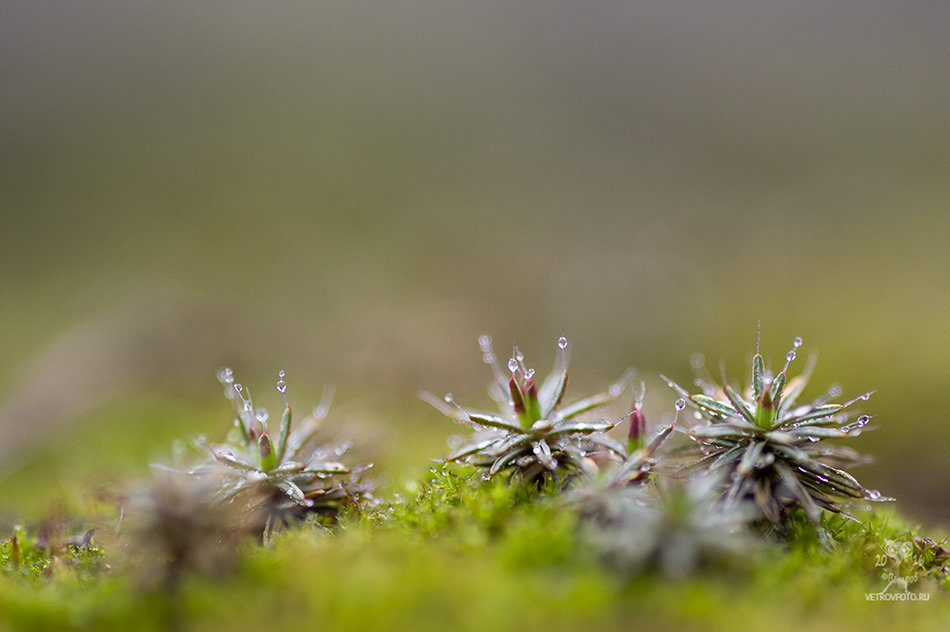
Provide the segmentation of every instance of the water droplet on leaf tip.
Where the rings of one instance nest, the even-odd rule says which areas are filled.
[[[620,395],[622,391],[622,386],[618,384],[613,384],[609,387],[608,391],[611,396],[616,397]]]
[[[563,335],[558,338],[557,343],[558,348],[562,350],[567,348],[567,347],[569,343],[568,339]]]
[[[243,385],[239,383],[233,385],[234,389],[239,393],[242,393],[243,391]]]
[[[450,404],[454,403],[454,398],[452,394],[451,393],[447,393],[444,397],[445,402]]]
[[[786,357],[787,361],[790,362],[796,359],[796,352],[794,351],[789,351]]]
[[[684,398],[680,398],[675,401],[674,406],[677,411],[681,411],[685,409],[687,404],[685,399]]]
[[[484,363],[488,364],[492,364],[495,360],[495,356],[491,353],[487,353],[485,354],[484,354],[482,359]]]
[[[870,399],[871,393],[866,393],[862,395],[861,394],[860,399],[863,401],[867,401]]]
[[[530,368],[526,371],[525,375],[526,379],[531,379],[535,373],[535,369]]]
[[[518,361],[515,357],[511,357],[508,361],[507,365],[510,372],[515,373],[518,369]]]
[[[803,339],[800,337],[796,337],[793,343],[793,345],[796,349],[800,347],[803,343]]]
[[[481,348],[484,349],[490,346],[492,341],[491,337],[487,335],[483,335],[479,337],[478,342]]]

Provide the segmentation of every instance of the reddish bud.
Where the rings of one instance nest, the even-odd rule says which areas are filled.
[[[509,388],[512,398],[512,402],[515,413],[520,416],[524,414],[526,409],[525,406],[525,402],[520,388],[514,376],[512,376],[509,381]]]
[[[646,419],[639,407],[635,407],[629,416],[630,416],[630,424],[628,432],[628,441],[633,442],[638,444],[642,443],[646,433]]]
[[[537,400],[538,398],[538,393],[536,384],[532,378],[528,378],[525,383],[525,389],[524,387],[525,394],[528,399]]]
[[[11,557],[14,567],[19,567],[20,563],[20,558],[19,541],[18,537],[15,533],[11,540]]]

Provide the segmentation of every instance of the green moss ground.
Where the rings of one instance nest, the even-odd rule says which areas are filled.
[[[863,524],[830,517],[824,522],[829,544],[820,544],[813,528],[798,524],[787,543],[772,542],[728,567],[708,567],[687,580],[671,581],[651,572],[629,577],[606,568],[579,538],[573,515],[553,495],[510,489],[501,482],[469,482],[452,471],[438,474],[435,469],[377,513],[346,517],[331,532],[305,526],[281,532],[269,548],[248,543],[232,553],[236,564],[231,573],[216,577],[188,575],[173,593],[141,589],[143,570],[130,570],[120,552],[104,548],[51,560],[40,553],[34,569],[12,565],[9,540],[4,541],[0,593],[0,629],[23,630],[297,630],[580,630],[734,630],[737,624],[755,630],[944,630],[950,618],[950,600],[939,560],[923,559],[919,571],[933,574],[910,588],[930,595],[926,602],[869,602],[865,594],[884,588],[876,562],[887,540],[909,541],[915,534],[898,516],[884,511],[862,517]]]

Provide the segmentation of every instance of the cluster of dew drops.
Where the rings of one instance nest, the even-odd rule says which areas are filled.
[[[241,400],[240,406],[244,413],[252,414],[257,421],[263,424],[267,422],[269,415],[268,411],[262,407],[254,411],[249,391],[243,384],[235,382],[232,368],[224,368],[218,374],[218,379],[225,387],[225,396],[233,401],[236,396]],[[286,393],[287,387],[285,380],[286,374],[284,370],[279,370],[276,387],[283,397],[285,405],[289,408],[289,401]],[[240,425],[240,421],[235,418],[235,425]]]
[[[520,370],[525,379],[532,379],[535,373],[534,369],[525,367],[523,363],[524,355],[516,346],[511,356],[507,362],[507,368],[512,375],[516,375]],[[494,365],[497,359],[492,348],[492,339],[488,334],[482,334],[477,341],[482,352],[482,359],[485,364]],[[609,390],[610,395],[616,397],[620,395],[623,389],[623,381],[610,385]],[[557,348],[562,352],[566,351],[569,345],[569,339],[561,334],[556,343]],[[674,404],[676,416],[687,407],[687,401],[683,398],[678,398]],[[447,403],[454,404],[454,398],[450,392],[444,398]]]

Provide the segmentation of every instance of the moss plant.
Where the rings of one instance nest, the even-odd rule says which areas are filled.
[[[458,423],[476,428],[476,432],[448,456],[448,460],[472,463],[484,469],[489,477],[506,470],[519,473],[524,480],[532,480],[561,473],[596,473],[597,465],[589,456],[597,452],[607,458],[619,459],[625,456],[624,447],[606,436],[606,432],[617,424],[608,420],[580,421],[581,415],[610,403],[623,392],[632,374],[628,372],[605,392],[568,404],[563,403],[568,377],[569,342],[563,335],[558,341],[554,369],[539,388],[534,379],[535,371],[525,365],[523,355],[516,346],[507,363],[507,374],[501,369],[488,336],[482,336],[479,341],[485,363],[492,367],[495,378],[488,391],[499,407],[498,414],[461,407],[450,394],[441,399],[428,393],[421,394],[424,400]]]
[[[134,487],[128,493],[123,503],[124,520],[121,526],[121,538],[129,565],[134,568],[140,585],[147,589],[161,589],[171,593],[177,591],[185,577],[192,574],[220,577],[234,565],[234,549],[250,525],[259,525],[260,517],[253,511],[216,501],[220,482],[207,478],[197,479],[171,472],[157,472],[152,480]]]
[[[738,565],[758,546],[745,527],[757,514],[750,504],[730,506],[716,499],[711,491],[721,483],[713,476],[693,477],[688,481],[667,481],[655,487],[629,486],[607,496],[578,496],[575,503],[584,519],[583,537],[593,543],[608,566],[623,574],[630,575],[654,570],[667,578],[680,579],[693,574],[703,566],[719,564],[722,569]]]
[[[636,511],[657,499],[655,489],[652,493],[642,488],[656,483],[657,451],[673,431],[684,403],[679,400],[676,405],[676,415],[672,423],[659,428],[653,437],[647,440],[646,418],[642,410],[645,385],[641,384],[640,394],[635,400],[630,413],[626,447],[628,452],[621,462],[613,463],[604,463],[594,476],[588,476],[578,482],[567,495],[567,503],[576,509],[581,517],[587,522],[604,527],[623,524],[632,511]]]
[[[829,440],[850,439],[860,435],[870,419],[868,415],[858,416],[849,408],[870,397],[870,392],[842,404],[828,401],[841,391],[836,387],[812,402],[800,404],[799,399],[808,382],[812,366],[811,362],[802,375],[789,379],[786,374],[803,341],[797,338],[781,370],[774,375],[766,369],[763,358],[758,352],[753,356],[751,384],[741,392],[728,383],[720,386],[703,373],[697,381],[703,392],[693,395],[668,379],[669,384],[695,410],[698,423],[688,430],[702,456],[687,469],[723,475],[725,483],[722,492],[729,505],[751,499],[766,519],[775,524],[781,521],[791,506],[800,506],[813,524],[819,521],[821,508],[838,514],[842,511],[841,501],[857,499],[876,501],[889,500],[876,491],[865,488],[842,467],[859,461],[860,457],[852,451],[827,444]]]
[[[262,517],[265,538],[271,529],[314,513],[333,518],[345,506],[359,505],[370,500],[370,486],[358,476],[370,466],[350,467],[339,461],[349,447],[344,444],[316,443],[314,439],[328,411],[330,396],[325,392],[324,401],[292,430],[292,411],[287,395],[284,371],[280,371],[277,387],[284,399],[285,406],[277,434],[268,429],[269,415],[265,408],[255,408],[247,388],[235,382],[231,371],[226,369],[218,375],[235,410],[234,430],[225,444],[211,445],[202,438],[198,443],[210,456],[209,460],[191,469],[190,473],[198,477],[211,477],[219,482],[215,502],[228,505],[243,507],[245,511]]]

